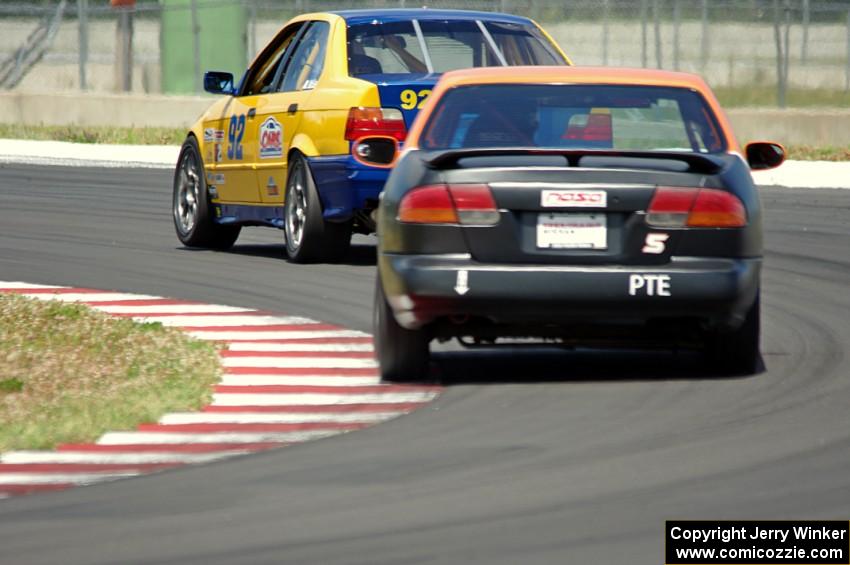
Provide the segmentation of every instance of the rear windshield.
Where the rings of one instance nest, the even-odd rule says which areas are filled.
[[[550,42],[534,25],[466,20],[408,20],[389,22],[374,22],[349,25],[348,32],[349,75],[356,77],[377,74],[405,74],[440,73],[456,69],[487,66],[518,65],[562,65],[566,63]]]
[[[420,139],[420,147],[427,149],[449,149],[479,147],[534,147],[631,150],[670,150],[703,153],[726,151],[726,142],[713,114],[701,96],[689,89],[641,86],[587,85],[511,85],[497,84],[460,87],[448,91],[441,99]]]

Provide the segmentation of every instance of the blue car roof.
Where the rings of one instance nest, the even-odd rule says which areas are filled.
[[[343,10],[330,12],[343,17],[349,25],[367,23],[376,20],[382,22],[413,20],[437,19],[494,21],[521,24],[528,24],[530,20],[524,17],[501,13],[481,11],[453,10],[441,9],[357,9],[355,10]]]

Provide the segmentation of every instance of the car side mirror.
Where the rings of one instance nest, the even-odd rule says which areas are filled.
[[[207,71],[204,75],[204,90],[209,93],[214,94],[234,94],[234,78],[232,73],[219,71]]]
[[[357,162],[372,167],[389,168],[393,166],[399,153],[399,143],[395,138],[387,136],[368,136],[356,140],[352,145],[351,153]]]
[[[746,158],[751,170],[765,170],[775,168],[779,166],[784,162],[786,155],[785,149],[782,145],[772,142],[753,142],[746,145],[745,150]]]

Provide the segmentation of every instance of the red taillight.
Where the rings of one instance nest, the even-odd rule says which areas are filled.
[[[398,219],[403,222],[416,223],[458,223],[458,218],[446,185],[434,185],[432,186],[424,186],[416,188],[407,193],[402,199],[399,206]]]
[[[363,137],[379,135],[392,137],[399,141],[404,141],[407,132],[402,114],[400,110],[393,108],[359,107],[353,107],[349,111],[345,132],[345,140],[354,141]]]
[[[647,213],[647,223],[654,226],[663,227],[742,227],[746,225],[746,213],[743,203],[734,195],[723,190],[704,188],[691,188],[657,187]]]
[[[419,187],[412,190],[403,197],[399,206],[398,219],[403,222],[416,223],[477,225],[493,225],[499,222],[499,213],[488,185],[459,184],[457,185],[432,185]]]
[[[485,185],[449,185],[449,191],[453,200],[461,224],[470,225],[492,225],[499,222],[499,213],[489,187]]]
[[[688,226],[699,227],[742,227],[746,225],[746,212],[743,204],[736,196],[724,191],[709,189],[701,189],[688,218]]]

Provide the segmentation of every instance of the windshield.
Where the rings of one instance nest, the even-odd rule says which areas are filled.
[[[356,77],[375,74],[409,74],[440,73],[455,69],[488,66],[517,65],[562,65],[566,63],[551,44],[534,25],[466,20],[408,20],[401,21],[354,24],[348,27],[349,74]]]
[[[495,84],[459,87],[449,91],[441,98],[420,138],[420,146],[424,149],[450,149],[480,147],[539,147],[581,149],[651,150],[670,150],[703,153],[725,152],[726,142],[713,114],[701,96],[689,89],[644,86]]]

